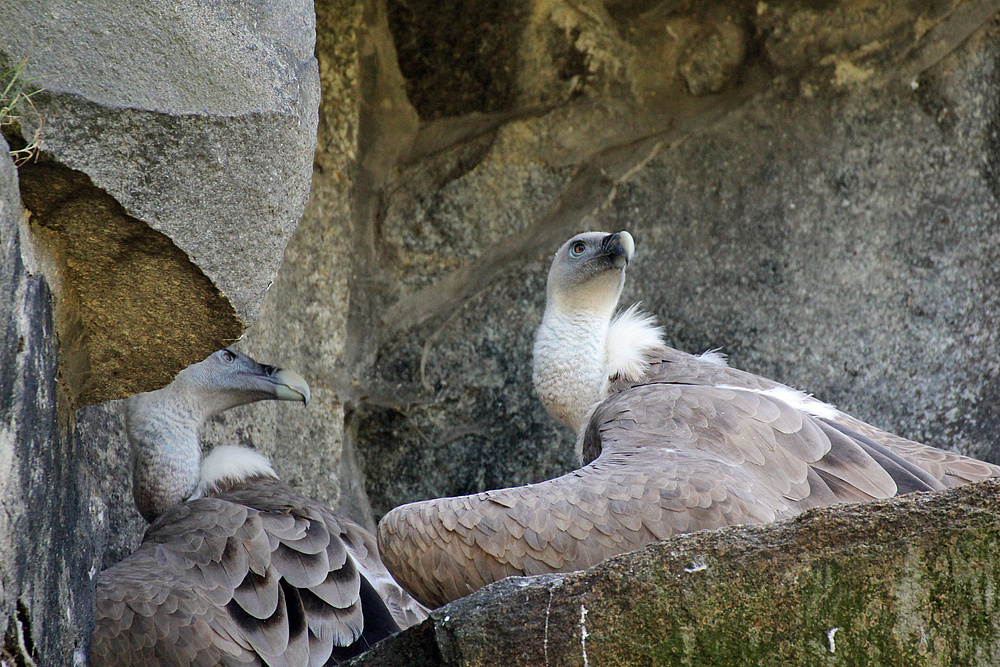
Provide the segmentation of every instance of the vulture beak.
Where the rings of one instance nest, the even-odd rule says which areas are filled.
[[[602,242],[602,248],[610,259],[612,264],[616,268],[621,269],[627,266],[631,261],[634,255],[635,247],[634,241],[631,235],[626,231],[609,234]]]
[[[269,374],[267,378],[274,386],[274,395],[279,400],[296,401],[300,401],[308,405],[310,398],[310,389],[308,384],[301,375],[294,371],[286,369],[275,369],[274,372]]]

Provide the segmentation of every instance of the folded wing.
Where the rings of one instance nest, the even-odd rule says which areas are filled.
[[[96,623],[91,659],[94,665],[313,665],[336,664],[426,615],[394,582],[380,562],[372,535],[273,479],[259,479],[217,495],[176,505],[151,525],[138,551],[102,574],[98,582]],[[389,603],[380,596],[380,589],[389,593]]]

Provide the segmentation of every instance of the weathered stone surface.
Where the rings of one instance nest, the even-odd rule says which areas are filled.
[[[790,521],[760,526],[742,526],[681,536],[610,560],[581,573],[506,579],[439,609],[424,623],[387,640],[350,664],[355,666],[622,665],[899,665],[995,665],[1000,659],[1000,624],[994,592],[1000,578],[1000,482],[991,481],[934,494],[917,494],[892,500],[811,510]]]
[[[998,117],[996,92],[1000,87],[998,32],[994,26],[919,80],[917,91],[894,88],[843,97],[786,100],[778,94],[765,96],[713,129],[656,157],[594,222],[598,228],[629,229],[636,237],[638,258],[623,299],[642,302],[656,314],[677,346],[692,351],[721,347],[734,366],[779,379],[905,436],[996,462],[1000,454],[997,423],[1000,335],[994,323],[1000,300],[996,270],[1000,237],[996,176],[986,169]],[[947,111],[927,112],[936,99]]]
[[[0,631],[6,636],[4,664],[68,664],[84,661],[92,617],[92,578],[135,548],[145,526],[132,507],[128,458],[118,403],[104,403],[73,412],[74,408],[163,386],[182,367],[237,339],[256,316],[306,201],[313,164],[319,92],[312,3],[188,3],[148,7],[125,3],[24,2],[0,10],[0,91],[10,82],[8,68],[23,62],[18,77],[44,89],[14,111],[18,121],[2,128],[16,149],[34,139],[41,140],[41,157],[14,170],[3,146],[0,245],[3,249],[0,304]]]
[[[128,395],[166,383],[193,358],[206,357],[205,346],[218,347],[239,334],[231,305],[168,237],[126,213],[117,201],[93,185],[84,174],[49,163],[26,163],[18,169],[23,203],[31,213],[30,228],[40,255],[47,258],[58,296],[56,315],[57,334],[62,343],[60,353],[63,383],[73,405],[86,405],[121,393]],[[135,364],[141,358],[155,360],[155,364]]]
[[[271,457],[282,479],[299,487],[316,499],[337,506],[360,522],[375,526],[364,490],[363,466],[350,440],[342,451],[345,422],[342,402],[351,398],[341,387],[351,387],[353,381],[343,362],[353,257],[363,249],[352,237],[351,166],[357,156],[357,108],[349,101],[357,96],[360,34],[364,36],[362,2],[345,2],[330,6],[318,16],[321,23],[319,57],[324,89],[331,92],[321,108],[314,185],[303,217],[285,252],[285,264],[263,301],[257,321],[236,346],[260,360],[298,370],[309,380],[313,394],[310,406],[262,403],[228,411],[207,426],[203,438],[206,448],[220,444],[253,445]],[[102,471],[95,481],[95,500],[105,511],[108,529],[104,537],[103,568],[116,563],[136,548],[146,525],[133,505],[128,454],[120,402],[111,401],[77,410],[74,420],[74,436],[89,447],[92,468]],[[154,264],[170,261],[169,253],[150,258]],[[160,372],[161,368],[142,363],[143,373]],[[383,34],[380,44],[392,47]]]
[[[361,324],[348,335],[377,350],[355,387],[358,447],[366,459],[368,494],[377,515],[402,502],[531,482],[569,469],[569,439],[540,408],[530,384],[531,337],[541,315],[549,252],[581,228],[629,229],[638,241],[638,258],[625,292],[626,301],[641,300],[665,325],[669,341],[693,353],[720,346],[736,365],[789,383],[890,430],[994,461],[997,363],[996,304],[997,193],[996,154],[998,29],[992,5],[928,3],[904,20],[899,6],[817,8],[789,3],[642,4],[638,9],[545,3],[500,15],[513,26],[530,13],[517,53],[549,51],[521,68],[518,100],[501,104],[465,102],[452,120],[427,95],[462,96],[466,79],[409,81],[422,122],[398,177],[384,193],[374,222],[381,275],[387,294],[377,327],[360,303],[350,315]],[[407,13],[390,5],[390,25],[409,46],[400,48],[401,70],[421,77],[417,62],[436,62],[453,44],[413,36],[430,18],[404,23]],[[575,84],[560,76],[551,39],[568,40],[580,69]]]
[[[361,520],[413,499],[470,492],[548,478],[571,468],[570,439],[544,412],[533,395],[528,368],[533,331],[540,318],[548,256],[563,239],[582,228],[629,228],[639,241],[639,258],[625,293],[657,314],[675,345],[694,352],[722,346],[734,364],[791,383],[893,431],[989,458],[998,344],[989,314],[996,294],[993,261],[997,223],[990,133],[996,122],[996,27],[984,5],[932,3],[911,9],[872,7],[870,14],[834,5],[822,11],[796,3],[712,5],[512,3],[482,25],[479,6],[446,26],[426,6],[391,3],[321,5],[320,55],[325,94],[312,200],[263,311],[268,313],[246,339],[247,350],[306,371],[322,392],[308,410],[276,412],[273,405],[229,417],[213,439],[249,441],[277,455],[282,473],[322,498],[343,503]],[[481,52],[462,51],[461,76],[449,77],[443,65],[470,34],[489,36]],[[366,494],[358,486],[358,466],[366,470]],[[942,63],[974,28],[979,31]]]
[[[32,98],[37,113],[26,114],[19,124],[24,139],[39,138],[45,159],[59,164],[35,180],[28,207],[62,208],[61,221],[40,220],[56,237],[41,250],[53,257],[51,282],[59,298],[56,319],[61,335],[81,325],[77,349],[61,372],[78,406],[162,386],[180,369],[236,338],[254,320],[262,300],[281,263],[283,251],[306,202],[315,141],[318,80],[313,50],[315,31],[311,3],[188,3],[182,6],[138,7],[125,1],[83,6],[69,2],[22,2],[0,13],[0,60],[5,64],[24,62],[20,77],[45,90]],[[167,241],[176,248],[152,251],[172,261],[156,268],[159,279],[145,288],[158,290],[165,306],[177,312],[191,311],[185,301],[196,300],[209,308],[191,315],[208,326],[192,326],[190,319],[145,318],[133,308],[115,309],[85,293],[107,292],[107,278],[61,265],[60,248],[104,222],[111,208],[119,238],[99,238],[97,258],[115,258],[122,245],[127,255],[146,240]],[[138,347],[146,358],[161,361],[162,372],[140,372],[130,361]],[[118,286],[147,282],[149,275],[130,273]],[[89,254],[77,262],[90,265]]]
[[[91,514],[100,519],[94,539],[98,542],[98,571],[105,569],[125,558],[137,548],[148,524],[135,507],[132,491],[130,454],[125,431],[123,401],[109,401],[98,405],[85,407],[76,411],[73,418],[72,435],[77,447],[83,451],[91,474]]]
[[[260,316],[238,347],[257,358],[298,370],[310,381],[313,398],[308,408],[260,404],[227,412],[205,434],[209,443],[252,443],[273,458],[282,479],[298,486],[317,500],[337,507],[345,488],[344,509],[354,518],[373,527],[372,513],[362,488],[364,478],[349,441],[342,452],[345,426],[344,403],[350,401],[354,382],[347,332],[348,311],[363,302],[376,287],[362,278],[365,259],[372,256],[371,239],[357,229],[355,221],[355,190],[360,187],[358,179],[360,106],[360,73],[373,60],[392,61],[392,46],[384,27],[378,32],[362,1],[348,0],[318,5],[317,54],[324,96],[319,112],[319,132],[310,200],[285,253],[285,263],[262,305]],[[391,104],[379,104],[378,111],[392,113]],[[352,279],[364,286],[352,293]],[[353,483],[358,492],[348,491]]]
[[[0,138],[0,627],[4,637],[0,650],[0,660],[6,664],[73,664],[74,654],[84,656],[92,623],[92,577],[97,574],[101,556],[96,543],[103,519],[90,503],[90,480],[85,449],[71,438],[64,419],[66,398],[59,399],[56,382],[58,355],[52,316],[52,298],[46,281],[35,266],[26,265],[22,258],[31,255],[22,232],[27,227],[18,195],[16,170],[7,153],[7,144]]]

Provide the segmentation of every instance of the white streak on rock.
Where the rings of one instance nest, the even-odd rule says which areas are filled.
[[[692,567],[688,568],[684,568],[685,573],[693,573],[708,570],[709,568],[703,557],[699,556],[692,561]]]

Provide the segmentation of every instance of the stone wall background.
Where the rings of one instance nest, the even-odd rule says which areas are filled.
[[[769,375],[900,434],[1000,463],[997,415],[1000,206],[1000,2],[930,0],[904,4],[783,2],[340,0],[293,6],[191,3],[180,10],[25,2],[0,17],[0,63],[43,78],[35,114],[4,130],[14,149],[37,136],[44,141],[39,162],[5,169],[2,230],[4,296],[0,386],[0,496],[10,519],[0,527],[0,609],[8,620],[7,650],[59,665],[86,648],[92,577],[135,547],[145,526],[133,508],[118,398],[165,384],[180,368],[231,342],[259,359],[299,370],[314,388],[310,407],[264,404],[229,412],[209,427],[206,442],[252,444],[271,456],[283,478],[368,525],[400,502],[539,481],[572,468],[570,436],[545,414],[530,388],[531,341],[542,311],[549,257],[564,239],[582,229],[630,230],[639,250],[623,296],[656,314],[674,345],[692,352],[721,347],[734,366]]]
[[[701,5],[668,3],[506,4],[450,23],[418,3],[387,3],[407,96],[422,120],[393,181],[384,187],[374,222],[378,264],[373,312],[351,304],[371,352],[358,374],[360,400],[345,405],[365,465],[368,496],[377,515],[404,501],[538,481],[569,469],[569,437],[546,415],[531,392],[529,364],[533,330],[540,319],[548,258],[561,241],[581,229],[629,229],[637,239],[638,258],[623,297],[655,312],[675,346],[694,352],[721,347],[735,366],[775,377],[895,432],[996,461],[997,239],[997,21],[983,6],[927,4],[907,20],[895,9],[865,3],[822,10],[790,3]],[[460,46],[479,39],[476,56]],[[398,127],[398,113],[380,122]]]
[[[42,90],[4,116],[3,134],[14,151],[39,142],[40,154],[15,168],[3,142],[0,202],[0,284],[0,574],[0,661],[5,665],[85,665],[93,617],[93,587],[100,570],[135,548],[145,527],[132,506],[128,456],[117,399],[164,385],[182,368],[235,341],[255,318],[307,200],[316,135],[320,87],[315,50],[315,15],[311,3],[188,3],[182,6],[109,2],[86,6],[59,1],[7,3],[0,12],[0,90]]]

